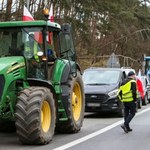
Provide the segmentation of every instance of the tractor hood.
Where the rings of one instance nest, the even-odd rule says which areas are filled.
[[[6,57],[0,58],[0,109],[0,117],[2,114],[2,110],[6,110],[5,108],[8,108],[15,104],[16,96],[17,96],[16,93],[18,89],[17,88],[17,84],[21,82],[18,81],[22,81],[26,79],[26,70],[24,57],[18,56],[14,56],[10,57]],[[11,115],[8,113],[6,113],[6,117],[6,118],[8,117],[7,115]],[[2,108],[3,106],[4,108]]]
[[[13,72],[13,71],[23,67],[25,66],[25,62],[23,57],[19,56],[18,57],[14,56],[12,57],[6,57],[0,58],[0,74],[3,74],[8,73],[6,74]]]

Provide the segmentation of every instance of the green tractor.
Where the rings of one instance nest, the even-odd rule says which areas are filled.
[[[7,131],[12,128],[14,123],[16,132],[22,144],[33,144],[31,145],[46,144],[52,140],[55,131],[63,133],[77,133],[81,128],[83,123],[85,102],[83,84],[80,67],[76,61],[76,55],[73,42],[72,31],[70,24],[63,24],[61,27],[58,23],[42,20],[38,21],[22,21],[0,22],[0,130]]]

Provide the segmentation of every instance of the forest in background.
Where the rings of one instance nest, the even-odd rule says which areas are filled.
[[[42,12],[46,4],[49,9],[53,3],[54,11],[54,21],[61,24],[65,22],[71,23],[73,27],[74,31],[74,36],[78,59],[80,64],[82,64],[84,69],[87,67],[96,65],[99,66],[104,64],[106,56],[112,55],[113,51],[116,55],[127,56],[137,61],[131,61],[134,62],[138,62],[142,61],[144,53],[150,57],[150,4],[150,0],[87,0],[89,1],[83,0],[84,1],[78,0],[29,0],[29,10],[34,18],[37,20],[43,19],[43,15]],[[0,21],[22,20],[23,6],[26,5],[26,0],[0,0]],[[122,59],[122,65],[126,61]],[[132,64],[127,63],[128,67]]]

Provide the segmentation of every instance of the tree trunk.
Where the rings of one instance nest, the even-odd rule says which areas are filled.
[[[12,4],[12,0],[8,0],[10,1],[7,1],[6,14],[5,21],[7,21],[11,20],[11,10]]]

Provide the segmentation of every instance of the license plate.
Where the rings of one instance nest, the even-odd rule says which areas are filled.
[[[87,106],[92,107],[100,107],[100,103],[87,103]]]

